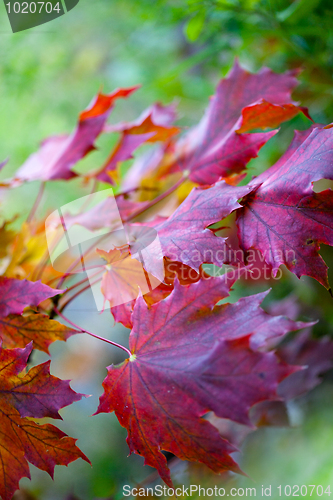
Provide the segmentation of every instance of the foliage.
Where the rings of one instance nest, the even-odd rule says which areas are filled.
[[[0,136],[1,144],[6,144],[6,149],[2,149],[2,156],[10,153],[13,172],[35,148],[40,140],[47,135],[70,132],[75,113],[84,107],[95,91],[102,85],[105,89],[142,83],[143,87],[137,97],[133,96],[131,107],[114,111],[116,119],[132,119],[144,106],[148,106],[152,99],[166,101],[175,97],[180,100],[180,115],[185,125],[194,123],[200,115],[205,97],[211,93],[218,78],[230,68],[236,54],[247,68],[253,71],[265,64],[277,71],[282,71],[287,67],[302,67],[301,84],[294,98],[311,107],[315,120],[320,123],[328,122],[332,113],[331,76],[332,64],[332,5],[328,0],[312,1],[264,0],[238,1],[190,1],[160,0],[153,3],[141,0],[98,0],[98,5],[87,0],[80,0],[80,8],[52,22],[53,29],[41,28],[35,33],[24,32],[12,37],[4,5],[0,5],[0,26],[2,33],[2,62],[0,72],[0,90],[7,100],[3,103]],[[194,43],[187,38],[187,24],[196,19],[198,37]],[[18,115],[20,132],[16,134]]]
[[[40,418],[44,417],[55,418],[61,418],[58,413],[59,409],[81,399],[82,395],[76,393],[69,388],[68,383],[60,380],[50,375],[48,362],[33,368],[25,374],[20,374],[25,368],[32,349],[32,344],[28,344],[24,349],[1,349],[0,362],[1,384],[0,388],[1,398],[1,442],[0,446],[1,460],[0,475],[1,479],[0,494],[3,499],[11,498],[18,486],[19,480],[24,476],[29,477],[28,461],[53,476],[54,468],[56,464],[66,465],[80,457],[89,462],[86,456],[76,447],[74,439],[68,437],[56,427],[48,424],[40,425],[28,418]]]
[[[25,222],[19,230],[11,227],[13,221],[3,221],[0,244],[0,333],[3,343],[3,367],[0,373],[0,402],[8,433],[0,435],[4,500],[11,499],[21,477],[28,475],[27,460],[52,475],[55,464],[66,464],[80,457],[88,460],[71,439],[50,424],[40,425],[32,420],[44,417],[59,418],[58,409],[81,399],[66,383],[48,374],[49,361],[22,375],[33,347],[47,353],[50,343],[84,332],[121,348],[129,356],[122,364],[109,367],[97,413],[114,412],[128,432],[129,451],[143,456],[169,486],[173,486],[164,451],[184,460],[205,463],[215,472],[241,470],[230,455],[241,440],[237,432],[232,436],[218,427],[222,418],[247,427],[277,421],[277,409],[294,394],[305,392],[318,384],[318,375],[331,367],[331,362],[319,353],[331,353],[331,344],[294,335],[285,348],[286,333],[312,327],[315,322],[300,322],[276,312],[268,313],[259,307],[266,293],[241,298],[233,304],[224,302],[236,280],[250,279],[256,269],[263,283],[268,279],[272,283],[283,263],[295,276],[310,275],[330,291],[326,266],[319,254],[320,244],[332,245],[332,190],[313,192],[312,183],[321,179],[332,180],[332,127],[313,123],[307,131],[297,132],[293,143],[273,166],[246,184],[245,175],[249,160],[257,156],[259,149],[277,133],[274,129],[300,112],[311,121],[308,111],[291,101],[291,93],[296,84],[296,70],[279,75],[264,67],[258,74],[250,74],[236,62],[228,77],[220,82],[201,123],[182,134],[174,124],[175,106],[153,105],[134,121],[110,125],[106,123],[116,98],[127,98],[136,88],[119,89],[110,94],[99,93],[81,114],[73,134],[49,137],[13,176],[2,181],[1,189],[9,197],[19,186],[39,179],[42,187]],[[63,314],[66,307],[91,285],[90,276],[79,280],[74,273],[81,269],[82,260],[88,273],[91,265],[116,321],[130,327],[129,348],[101,337],[72,322]],[[43,227],[60,230],[80,227],[98,237],[94,244],[68,259],[65,269],[58,268],[48,249]],[[81,195],[87,195],[77,214],[38,216],[45,183],[72,183],[74,179],[81,181]],[[118,132],[118,141],[101,165],[86,172],[76,166],[87,154],[95,155],[95,139]],[[127,240],[102,241],[110,233],[119,231],[119,218],[112,195],[93,207],[89,203],[98,187],[108,189],[112,184],[117,191],[116,197]],[[127,170],[122,164],[143,144],[145,148]],[[137,286],[140,265],[149,288]],[[298,355],[299,346],[311,346],[311,355]],[[308,378],[298,376],[302,363],[307,362]],[[227,264],[232,268],[221,277],[215,270]],[[53,319],[56,315],[74,328],[67,328]],[[55,440],[65,445],[53,453]],[[231,226],[227,236],[221,235],[227,224]],[[264,264],[269,269],[269,278],[262,272]],[[155,233],[161,246],[152,245]],[[232,217],[237,216],[238,234]]]
[[[182,17],[186,19],[185,32],[189,40],[198,43],[209,51],[216,63],[221,51],[229,63],[235,52],[243,57],[247,62],[252,61],[253,67],[257,68],[259,64],[267,64],[280,71],[285,67],[303,67],[304,73],[302,78],[307,84],[297,95],[307,104],[311,103],[317,120],[323,120],[332,114],[331,81],[332,63],[332,4],[327,0],[302,0],[298,1],[280,0],[273,2],[269,0],[188,0],[187,7],[182,10]]]

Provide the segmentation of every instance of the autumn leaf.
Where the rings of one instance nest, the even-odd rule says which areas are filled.
[[[6,317],[0,318],[0,337],[2,340],[2,345],[7,348],[20,347],[24,347],[33,340],[33,348],[49,354],[49,345],[57,340],[65,341],[71,336],[79,332],[68,327],[54,320],[50,320],[48,316],[42,314],[16,315],[13,314]]]
[[[4,318],[10,314],[21,314],[26,307],[31,306],[36,306],[46,299],[50,298],[62,293],[63,291],[50,288],[49,286],[43,284],[39,281],[35,282],[31,282],[27,280],[20,280],[2,277],[0,277],[0,318]]]
[[[242,110],[242,119],[239,128],[235,131],[239,134],[251,131],[255,129],[276,128],[283,122],[291,119],[301,112],[309,119],[312,120],[308,113],[307,108],[299,107],[293,104],[274,104],[267,102],[264,98],[261,101],[252,105],[248,106]]]
[[[150,225],[155,226],[162,252],[160,256],[156,249],[156,257],[165,257],[171,261],[180,263],[193,269],[198,273],[202,263],[211,263],[221,266],[225,263],[240,264],[237,258],[225,243],[226,239],[215,236],[214,231],[209,230],[208,226],[222,219],[241,206],[237,201],[254,188],[248,187],[236,187],[228,185],[223,180],[208,188],[194,188],[190,194],[172,215],[166,220],[148,223],[127,224],[127,233],[136,232],[139,228],[144,236],[145,229],[149,232]],[[162,281],[163,277],[155,271],[159,269],[154,258],[146,260],[153,262],[151,267],[145,267],[146,271]],[[142,253],[149,244],[142,235],[141,239],[136,238],[136,246],[140,240]],[[130,249],[133,255],[133,248]]]
[[[141,294],[145,294],[160,284],[160,280],[145,270],[141,262],[132,256],[130,252],[129,247],[125,247],[123,250],[115,249],[108,251],[97,249],[97,252],[107,263],[105,267],[106,271],[102,278],[101,285],[101,289],[105,299],[109,301],[111,307],[131,301],[137,298],[141,289]]]
[[[291,100],[291,92],[297,84],[296,76],[298,72],[292,71],[281,74],[276,74],[267,68],[263,68],[256,74],[252,74],[240,67],[237,60],[228,77],[220,81],[215,93],[204,116],[198,125],[192,129],[175,144],[173,154],[174,158],[169,161],[169,171],[181,170],[190,172],[189,178],[194,182],[203,185],[212,184],[220,179],[242,171],[250,159],[256,157],[259,150],[276,132],[256,133],[242,133],[255,128],[272,128],[289,119],[300,111]]]
[[[125,98],[139,87],[131,87],[126,89],[119,89],[108,95],[98,94],[88,108],[80,114],[78,123],[76,128],[71,135],[61,135],[50,137],[44,140],[39,151],[31,155],[27,160],[15,174],[14,185],[16,181],[20,182],[25,181],[39,180],[44,181],[60,179],[68,180],[78,175],[71,170],[75,164],[90,152],[95,149],[94,142],[103,130],[103,128],[116,100],[120,98]]]
[[[283,264],[299,278],[304,274],[316,279],[328,289],[327,266],[319,254],[320,243],[333,246],[333,201],[331,189],[315,194],[311,183],[321,179],[333,179],[333,129],[314,128],[308,136],[304,133],[298,135],[284,157],[285,161],[280,161],[249,184],[257,189],[243,200],[243,208],[237,212],[240,243],[245,252],[252,248],[260,250],[266,262],[272,266],[275,276],[280,265]],[[298,144],[304,136],[304,142]]]
[[[75,393],[70,387],[68,383],[50,375],[49,370],[50,361],[35,367],[25,374],[21,374],[26,367],[27,361],[32,349],[32,342],[23,349],[0,349],[0,420],[1,424],[0,443],[0,494],[3,500],[10,500],[22,477],[30,477],[28,461],[37,467],[48,472],[52,478],[55,464],[65,465],[79,458],[89,461],[85,455],[76,447],[74,439],[68,437],[61,431],[50,424],[42,425],[36,423],[29,418],[40,418],[44,417],[61,418],[58,412],[59,409],[81,399],[83,395]]]
[[[169,126],[173,120],[175,115],[173,106],[165,107],[157,103],[146,110],[142,114],[138,119],[130,123],[125,123],[107,127],[107,131],[121,132],[121,136],[115,148],[111,153],[95,177],[103,182],[114,183],[110,174],[116,169],[119,162],[127,160],[131,158],[134,151],[142,144],[146,142],[151,143],[160,141],[164,142],[179,133],[179,127]]]
[[[165,456],[159,450],[170,451],[181,459],[203,462],[216,472],[227,470],[240,471],[229,455],[234,449],[203,416],[209,411],[213,411],[218,417],[227,418],[246,425],[250,424],[248,412],[252,405],[263,400],[277,399],[276,389],[280,381],[295,370],[281,363],[273,352],[266,353],[253,350],[250,345],[265,344],[273,326],[274,334],[282,335],[291,329],[296,329],[304,325],[281,317],[271,317],[258,308],[258,296],[243,299],[241,304],[214,305],[228,295],[230,286],[235,282],[237,272],[218,278],[211,278],[183,287],[176,280],[174,290],[167,298],[149,308],[141,296],[137,299],[132,316],[133,326],[130,336],[131,357],[119,366],[110,366],[103,384],[104,390],[97,413],[115,411],[120,423],[129,431],[127,440],[130,451],[145,456],[145,463],[156,468],[164,481],[171,487],[172,483]]]

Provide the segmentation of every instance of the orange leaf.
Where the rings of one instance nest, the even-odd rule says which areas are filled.
[[[33,368],[25,375],[20,373],[25,369],[32,347],[32,343],[26,347],[22,349],[0,349],[0,356],[0,490],[0,494],[3,500],[10,500],[13,494],[19,485],[19,480],[23,477],[30,477],[28,461],[43,470],[47,471],[52,477],[55,465],[66,465],[80,457],[88,462],[88,458],[76,446],[74,440],[52,425],[40,425],[28,419],[46,417],[61,418],[58,413],[59,409],[81,399],[83,395],[75,393],[70,387],[68,383],[50,375],[48,362]]]
[[[29,342],[33,341],[33,348],[49,354],[49,345],[57,340],[66,341],[72,335],[76,333],[80,333],[54,320],[50,320],[47,315],[37,314],[32,314],[27,316],[14,315],[10,315],[4,318],[0,318],[0,336],[3,341],[3,345],[10,348],[15,347],[25,347]]]
[[[240,127],[235,131],[239,134],[248,132],[255,129],[276,128],[283,122],[291,119],[301,112],[310,119],[306,108],[299,107],[293,104],[281,104],[283,105],[269,103],[263,99],[261,102],[245,107],[242,111],[242,117]]]

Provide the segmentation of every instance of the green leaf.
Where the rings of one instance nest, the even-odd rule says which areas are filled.
[[[187,22],[184,28],[184,32],[186,37],[187,37],[190,42],[194,42],[197,40],[201,33],[203,29],[205,21],[205,14],[203,11],[199,12]]]

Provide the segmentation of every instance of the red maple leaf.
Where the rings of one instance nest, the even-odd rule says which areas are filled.
[[[95,149],[94,142],[103,130],[106,121],[113,107],[114,103],[117,99],[127,97],[139,87],[132,87],[127,89],[119,89],[108,95],[98,94],[88,108],[80,114],[78,124],[76,128],[71,135],[61,135],[47,138],[43,142],[39,151],[30,156],[27,160],[15,174],[15,181],[25,181],[40,180],[45,181],[59,179],[70,179],[78,175],[71,170],[74,165],[91,151]]]
[[[267,68],[263,68],[256,74],[252,74],[240,67],[237,60],[228,77],[221,80],[205,114],[200,123],[186,134],[174,147],[174,160],[170,167],[170,172],[176,169],[188,170],[192,181],[201,184],[213,184],[222,177],[241,172],[249,160],[257,156],[259,149],[277,132],[255,133],[243,133],[258,128],[272,128],[289,119],[300,111],[307,113],[305,109],[298,108],[291,102],[291,92],[297,84],[296,76],[299,71],[291,71],[284,74],[276,74]]]
[[[242,200],[243,208],[238,211],[238,223],[240,243],[245,252],[252,248],[259,249],[267,263],[272,266],[275,276],[280,265],[285,264],[287,268],[299,277],[306,275],[313,277],[328,289],[327,266],[319,254],[320,243],[333,246],[333,198],[331,189],[318,193],[313,192],[312,183],[321,179],[333,179],[333,132],[331,128],[325,129],[318,127],[297,135],[287,152],[276,164],[252,181],[250,185],[257,189]]]
[[[137,298],[132,317],[133,327],[130,336],[130,348],[133,355],[119,366],[110,366],[103,386],[105,391],[101,398],[97,413],[115,411],[120,422],[128,431],[127,441],[131,452],[145,456],[145,463],[155,467],[164,481],[171,487],[172,483],[165,456],[161,453],[161,449],[171,452],[180,458],[204,463],[217,472],[228,470],[239,471],[238,467],[228,454],[236,449],[219,435],[218,431],[203,417],[208,411],[213,411],[218,417],[231,419],[242,424],[250,424],[248,412],[252,405],[263,400],[277,399],[276,389],[280,381],[295,370],[279,361],[273,352],[265,353],[253,350],[249,344],[264,344],[273,325],[276,334],[282,335],[291,329],[297,329],[304,325],[281,317],[271,317],[258,308],[257,296],[243,300],[242,304],[214,305],[229,294],[229,289],[237,277],[233,274],[218,278],[211,278],[183,287],[176,280],[174,290],[169,296],[149,309],[142,297]]]

